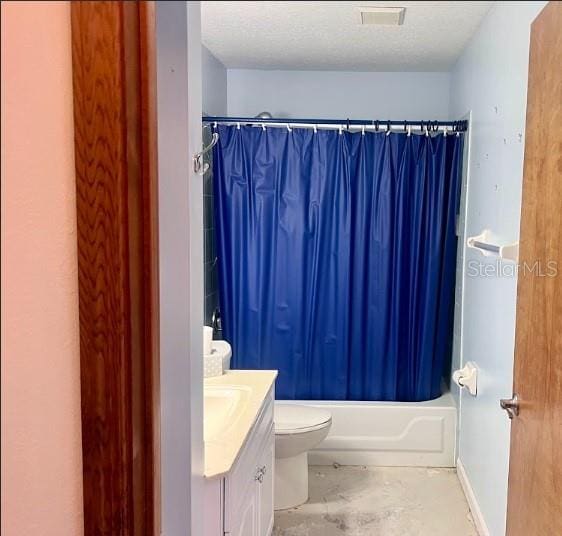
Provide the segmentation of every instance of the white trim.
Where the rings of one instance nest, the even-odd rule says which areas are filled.
[[[203,202],[202,179],[192,171],[191,155],[201,150],[201,77],[200,2],[167,2],[155,2],[156,19],[158,162],[160,322],[161,442],[161,531],[168,536],[203,535],[203,491],[204,453],[203,430],[203,349],[202,339],[203,311]]]
[[[456,281],[456,285],[461,284],[461,301],[459,309],[460,318],[459,351],[459,360],[458,365],[459,369],[463,368],[465,362],[464,353],[465,333],[466,281],[466,252],[465,243],[468,232],[468,214],[471,172],[470,163],[472,140],[472,110],[470,110],[461,118],[469,123],[465,134],[463,152],[461,202],[460,211],[462,211],[462,218],[463,228],[459,229],[457,246],[460,254],[458,260],[461,265],[461,281]],[[460,455],[460,436],[462,424],[462,403],[463,393],[461,388],[457,398],[458,406],[457,422],[455,446],[455,456],[457,460]],[[457,387],[451,379],[450,388],[455,390]]]
[[[468,478],[462,462],[458,458],[457,463],[457,476],[466,498],[474,521],[475,527],[479,535],[480,536],[490,536],[490,533],[483,516]]]

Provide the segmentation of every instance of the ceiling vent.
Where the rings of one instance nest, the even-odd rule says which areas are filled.
[[[360,24],[365,25],[402,25],[404,20],[405,12],[405,8],[401,7],[359,7],[360,19]]]

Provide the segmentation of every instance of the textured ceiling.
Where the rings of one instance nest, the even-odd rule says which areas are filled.
[[[450,69],[494,2],[445,1],[441,2],[354,2],[284,2],[202,1],[202,41],[227,68],[372,71],[446,71]],[[404,26],[361,26],[358,7],[397,6],[406,8]]]

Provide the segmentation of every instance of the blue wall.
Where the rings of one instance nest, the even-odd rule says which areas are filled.
[[[202,62],[202,104],[203,112],[209,115],[226,115],[227,109],[227,71],[223,64],[202,44],[201,50]]]
[[[448,115],[450,73],[412,72],[341,72],[319,71],[288,71],[228,69],[228,114],[232,116],[254,116],[263,111],[268,111],[276,117],[379,119],[446,119]]]
[[[214,202],[212,184],[212,155],[209,151],[205,157],[205,163],[210,163],[210,168],[203,178],[204,182],[203,192],[204,196],[204,317],[205,325],[210,325],[213,312],[218,306],[219,301],[218,286],[218,269],[215,260],[216,256],[215,245],[213,206]],[[206,47],[202,46],[202,108],[205,114],[212,115],[227,115],[227,70],[222,64]],[[203,131],[203,145],[208,145],[211,140],[211,131],[206,127]]]
[[[470,237],[488,227],[506,242],[517,241],[519,237],[530,27],[532,21],[544,6],[546,2],[499,2],[494,6],[469,44],[452,72],[450,115],[457,118],[472,110],[466,229]],[[510,429],[509,420],[498,404],[500,398],[510,397],[512,390],[516,300],[516,277],[467,277],[466,263],[472,260],[493,264],[474,250],[464,250],[465,271],[463,286],[463,316],[461,354],[463,362],[475,361],[480,369],[478,397],[472,397],[463,391],[460,402],[460,423],[459,456],[491,536],[505,535]]]

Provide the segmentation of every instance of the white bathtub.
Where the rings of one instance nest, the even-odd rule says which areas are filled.
[[[457,410],[453,399],[449,392],[432,401],[420,402],[286,401],[282,403],[306,404],[331,410],[333,422],[328,436],[318,447],[309,453],[309,464],[330,465],[334,463],[345,465],[414,466],[441,467],[453,467],[455,463],[455,441]]]

